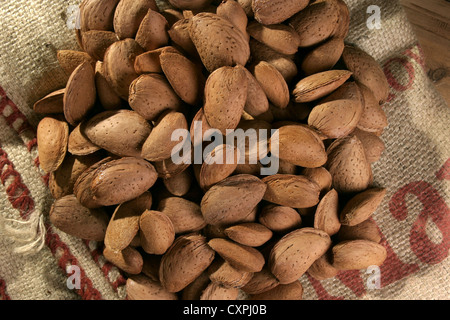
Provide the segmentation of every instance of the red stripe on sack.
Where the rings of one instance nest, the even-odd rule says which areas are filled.
[[[124,277],[119,269],[111,263],[105,259],[105,261],[100,261],[101,256],[104,259],[102,252],[103,252],[103,246],[100,242],[95,242],[95,249],[91,249],[90,241],[85,240],[84,242],[90,251],[91,255],[96,263],[100,268],[105,277],[111,285],[116,292],[119,286],[125,285],[126,281],[125,277]],[[110,273],[114,269],[120,274],[113,282],[110,277]]]
[[[436,173],[436,176],[438,180],[450,180],[450,159],[448,159],[445,163],[443,167]]]
[[[30,192],[26,185],[23,182],[20,175],[16,170],[12,162],[8,159],[8,155],[2,148],[0,143],[0,179],[2,183],[6,188],[6,192],[10,203],[15,209],[19,210],[20,215],[24,220],[28,219],[32,211],[34,210],[35,204],[33,200],[30,196]]]
[[[0,300],[11,300],[11,299],[7,293],[6,288],[6,282],[2,279],[0,277]]]
[[[0,113],[4,118],[9,126],[20,134],[27,130],[34,132],[33,127],[29,124],[28,120],[24,114],[23,114],[12,100],[10,100],[3,88],[0,87],[0,99],[1,97],[0,106]]]
[[[51,225],[46,223],[46,229],[47,229],[45,242],[55,257],[56,257],[58,251],[62,253],[58,260],[58,265],[63,271],[66,275],[66,267],[69,265],[79,266],[80,271],[81,280],[80,278],[81,288],[79,289],[75,289],[75,292],[84,300],[102,300],[102,295],[98,290],[94,288],[91,280],[87,276],[84,270],[80,267],[76,258],[70,251],[68,247],[53,230]]]

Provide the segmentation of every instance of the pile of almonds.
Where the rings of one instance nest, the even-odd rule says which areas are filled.
[[[371,164],[380,158],[385,146],[380,136],[387,125],[387,118],[381,107],[388,97],[388,83],[379,65],[369,54],[344,42],[349,29],[349,11],[343,0],[193,0],[169,0],[170,9],[160,9],[154,0],[84,0],[81,5],[81,28],[76,33],[81,50],[59,50],[58,57],[61,67],[70,75],[66,87],[50,94],[35,103],[34,110],[44,116],[36,130],[41,168],[50,174],[49,185],[54,201],[49,216],[51,222],[62,231],[82,239],[104,242],[104,257],[122,270],[127,279],[127,299],[278,299],[302,299],[303,289],[299,279],[305,273],[319,280],[330,278],[345,270],[358,270],[382,264],[387,256],[376,225],[371,217],[383,200],[386,190],[373,186]],[[170,140],[175,129],[187,129],[194,136],[194,121],[201,121],[203,130],[214,128],[225,134],[227,129],[276,129],[279,137],[279,168],[277,174],[261,177],[262,158],[255,164],[177,164],[171,160],[171,151],[180,142]],[[211,154],[225,154],[222,146],[213,150]],[[258,142],[271,146],[271,137]]]

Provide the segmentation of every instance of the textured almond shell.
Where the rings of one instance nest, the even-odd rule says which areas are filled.
[[[261,24],[256,21],[253,21],[247,25],[247,31],[251,37],[266,45],[274,50],[286,55],[295,54],[298,50],[300,44],[300,40],[298,35],[296,31],[290,26],[282,24],[278,24],[270,25],[266,26]]]
[[[161,285],[160,283],[149,278],[143,275],[136,275],[127,278],[126,283],[126,291],[128,300],[178,300],[177,294],[167,292]]]
[[[150,192],[146,192],[135,199],[128,201],[117,206],[108,224],[104,241],[105,246],[106,246],[113,250],[118,251],[125,249],[126,247],[130,245],[133,239],[137,234],[139,230],[139,220],[144,211],[150,208],[152,204],[152,196]]]
[[[258,247],[270,240],[273,234],[271,230],[261,224],[252,222],[254,223],[245,223],[239,224],[229,227],[225,229],[225,234],[232,240],[243,245],[254,247]]]
[[[324,43],[318,46],[308,53],[303,59],[301,64],[301,68],[308,76],[313,74],[318,73],[332,69],[334,67],[341,57],[345,46],[344,42],[342,38],[331,38]]]
[[[163,255],[172,244],[175,239],[175,234],[174,227],[169,217],[162,212],[151,210],[147,210],[140,216],[139,223],[139,227],[140,241],[142,249],[149,254]]]
[[[303,287],[300,281],[296,281],[289,284],[281,284],[269,290],[259,294],[252,295],[251,300],[303,300]]]
[[[114,251],[107,247],[105,247],[103,251],[103,255],[105,259],[113,264],[123,271],[129,274],[134,275],[140,274],[142,270],[143,266],[143,258],[139,251],[132,247],[129,246],[121,251]]]
[[[94,68],[96,61],[89,54],[83,51],[71,50],[57,50],[57,59],[62,69],[70,76],[76,68],[81,64],[85,62],[89,62]]]
[[[102,209],[90,209],[83,207],[74,195],[68,195],[54,201],[50,210],[49,217],[52,224],[63,232],[81,239],[97,241],[103,241],[108,223],[108,214]]]
[[[362,239],[372,241],[379,244],[382,239],[378,226],[374,220],[370,218],[354,226],[350,226],[342,225],[337,235],[339,241],[350,240],[355,240]]]
[[[254,65],[251,69],[254,76],[259,83],[266,94],[269,101],[275,106],[282,109],[287,107],[290,100],[289,88],[285,79],[275,66],[265,61],[261,61]]]
[[[75,127],[69,135],[68,142],[68,150],[71,154],[80,156],[87,155],[91,154],[101,149],[100,147],[94,144],[82,133],[81,126],[86,124],[82,122]]]
[[[332,266],[330,262],[330,258],[327,251],[327,253],[323,255],[312,264],[307,271],[307,273],[315,279],[320,281],[321,280],[329,279],[335,277],[339,272],[339,270],[338,270]]]
[[[224,300],[236,300],[238,297],[239,293],[239,289],[230,287],[226,287],[216,283],[212,282],[204,289],[200,297],[200,300],[211,300],[215,301]]]
[[[114,13],[118,4],[120,0],[83,0],[80,7],[81,31],[96,30],[113,31],[113,25]]]
[[[151,51],[169,44],[169,37],[168,32],[169,26],[167,21],[165,17],[155,10],[149,9],[147,13],[141,22],[135,37],[136,42],[146,51]]]
[[[296,230],[289,233],[279,240],[271,250],[268,263],[271,271],[277,278],[281,284],[288,284],[293,282],[300,278],[315,261],[319,258],[327,251],[331,244],[331,240],[328,234],[321,230],[307,227]]]
[[[254,273],[252,278],[250,280],[246,285],[241,288],[246,293],[252,295],[262,293],[274,288],[279,285],[279,283],[275,276],[271,272],[268,268],[266,264],[261,271]]]
[[[386,114],[382,108],[379,104],[373,92],[366,86],[358,82],[358,86],[360,89],[364,103],[361,117],[357,125],[358,128],[362,130],[374,133],[377,133],[384,130],[388,124],[388,120]]]
[[[237,64],[246,65],[250,56],[250,49],[248,41],[245,37],[230,21],[215,14],[203,12],[196,15],[192,18],[192,23],[189,29],[190,35],[204,65],[210,73],[223,66],[233,66]]]
[[[370,218],[380,205],[384,198],[386,194],[386,189],[380,188],[371,188],[356,195],[349,200],[344,207],[341,212],[340,216],[340,220],[342,224],[352,226],[356,225]]]
[[[155,0],[120,0],[116,8],[113,22],[114,30],[120,39],[131,38],[135,37],[141,23],[150,8],[155,11],[159,11]]]
[[[65,88],[53,92],[47,95],[36,102],[33,106],[33,110],[37,113],[44,114],[63,113],[64,104],[63,99],[65,91]]]
[[[39,123],[37,129],[37,141],[40,165],[41,168],[46,172],[52,172],[58,169],[65,157],[67,150],[69,131],[69,127],[67,123],[50,117],[44,117]]]
[[[252,9],[254,13],[254,18],[261,23],[268,25],[280,23],[286,20],[291,17],[298,12],[302,10],[308,5],[309,1],[307,0],[253,0],[252,3]]]
[[[209,277],[211,281],[222,286],[232,288],[240,288],[247,284],[253,276],[253,273],[240,270],[233,267],[227,262],[223,260],[215,260],[218,261],[213,263],[208,270]]]
[[[203,107],[203,111],[209,125],[213,128],[219,129],[224,136],[227,129],[235,129],[239,123],[247,100],[248,81],[245,72],[241,69],[237,67],[230,67],[227,66],[219,68],[208,76],[205,86],[205,102]]]
[[[118,156],[140,156],[142,146],[150,134],[151,130],[151,126],[144,118],[134,111],[128,110],[112,110],[100,113],[91,118],[85,125],[80,128],[85,136],[94,144]]]
[[[84,62],[75,69],[69,78],[66,87],[63,100],[64,104],[64,115],[66,119],[71,125],[75,126],[84,119],[87,114],[92,110],[96,101],[96,95],[95,76],[94,69],[89,62]]]
[[[284,206],[295,208],[307,208],[312,207],[318,204],[320,191],[319,186],[304,176],[296,175],[291,175],[278,174],[270,176],[261,179],[268,185],[263,199],[270,202]]]
[[[322,198],[319,203],[315,212],[314,219],[314,228],[319,229],[324,231],[331,236],[335,234],[340,230],[341,224],[339,218],[339,197],[337,191],[333,189],[326,193]]]
[[[269,204],[264,206],[261,212],[258,217],[258,221],[265,226],[274,232],[281,233],[286,233],[296,229],[300,228],[302,221],[301,217],[298,212],[294,209],[290,207],[274,205],[275,204]]]
[[[105,110],[116,110],[121,108],[124,102],[118,95],[111,86],[106,79],[104,69],[104,65],[102,61],[97,61],[95,68],[95,80],[98,98],[100,103]]]
[[[161,261],[159,274],[162,285],[168,292],[178,292],[186,287],[205,271],[212,262],[215,256],[215,251],[208,246],[207,243],[206,238],[198,234],[190,234],[177,237],[169,249],[164,255]]]
[[[359,270],[368,268],[370,266],[381,266],[386,259],[387,255],[387,252],[385,247],[377,243],[366,240],[349,240],[347,241],[343,241],[332,247],[332,258],[333,256],[332,266],[340,270]]]
[[[203,218],[200,207],[197,203],[191,201],[180,197],[169,197],[161,200],[158,205],[157,209],[169,217],[174,227],[175,233],[183,233],[199,231],[207,225]]]
[[[229,177],[216,184],[206,192],[201,201],[201,210],[206,223],[214,225],[224,225],[240,221],[250,214],[250,213],[262,199],[266,189],[266,185],[258,178],[253,175],[242,174]]]
[[[207,244],[214,250],[226,261],[233,267],[239,270],[247,272],[257,272],[261,271],[265,263],[264,258],[260,251],[254,248],[248,246],[242,245],[232,241],[225,239],[219,238],[211,239]]]
[[[89,30],[91,31],[82,32],[82,42],[83,48],[93,59],[103,61],[104,55],[108,47],[114,43],[119,40],[119,39],[115,33],[111,31],[93,30]]]

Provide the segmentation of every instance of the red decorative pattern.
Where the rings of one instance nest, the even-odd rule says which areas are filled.
[[[0,277],[0,300],[11,300],[11,299],[7,293],[6,286],[6,282],[2,279]]]
[[[0,179],[2,183],[6,188],[6,192],[10,203],[15,209],[19,210],[20,215],[24,220],[28,220],[29,216],[35,208],[35,204],[33,200],[30,196],[30,192],[26,185],[23,182],[20,175],[16,170],[12,162],[8,159],[8,155],[2,148],[0,143]]]
[[[83,299],[86,300],[102,300],[102,295],[98,290],[94,288],[91,280],[87,277],[85,272],[80,266],[75,256],[73,255],[68,247],[53,230],[51,225],[46,224],[47,233],[46,234],[46,244],[49,248],[54,256],[58,259],[58,266],[65,271],[67,266],[71,265],[75,265],[80,268],[81,282],[81,288],[74,291]]]

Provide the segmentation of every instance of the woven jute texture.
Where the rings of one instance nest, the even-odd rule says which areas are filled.
[[[388,254],[387,260],[379,269],[345,272],[332,279],[317,281],[305,274],[300,280],[304,287],[304,299],[390,299],[450,299],[450,261],[448,256],[450,245],[450,147],[450,109],[428,80],[422,50],[398,2],[391,0],[346,0],[351,12],[351,30],[346,42],[354,44],[371,54],[383,67],[391,88],[389,100],[383,107],[388,117],[389,125],[382,136],[387,148],[379,162],[373,165],[374,184],[388,189],[386,197],[373,217],[383,236],[382,244],[386,247]],[[126,297],[124,276],[102,256],[102,243],[77,239],[53,227],[47,219],[51,201],[47,185],[48,176],[39,168],[36,140],[36,128],[40,118],[32,109],[34,102],[49,93],[65,86],[68,78],[57,62],[56,51],[60,49],[78,49],[74,31],[67,28],[68,6],[78,5],[80,1],[20,0],[0,0],[0,258],[0,299],[122,299]],[[381,9],[381,29],[369,29],[365,21],[374,13],[367,8],[375,5]],[[72,273],[67,271],[67,266],[77,266],[81,276],[81,289],[71,289],[66,285]],[[381,279],[378,286],[371,285],[374,278]]]

